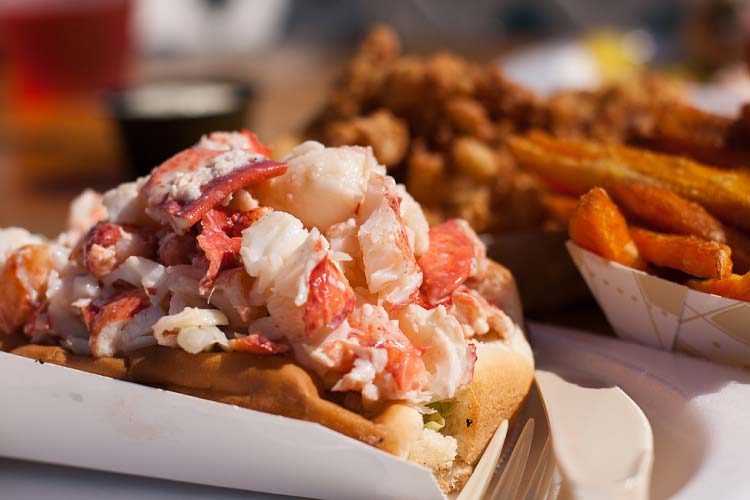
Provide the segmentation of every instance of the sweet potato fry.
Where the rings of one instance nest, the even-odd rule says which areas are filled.
[[[643,259],[652,264],[678,270],[695,277],[717,279],[728,278],[732,272],[731,250],[727,245],[717,242],[704,240],[694,236],[671,235],[661,234],[638,228],[631,228],[630,233]]]
[[[744,166],[750,163],[750,144],[738,137],[738,121],[697,109],[688,105],[671,102],[657,111],[654,124],[641,138],[647,142],[649,146],[662,151],[689,157],[713,165],[731,167]]]
[[[696,236],[707,240],[726,243],[726,237],[722,223],[708,213],[703,207],[680,196],[668,189],[649,185],[639,182],[618,182],[607,186],[607,191],[621,209],[624,209],[627,214],[631,214],[655,229],[668,233]]]
[[[578,199],[574,197],[564,195],[548,193],[543,196],[542,201],[549,217],[563,228],[568,226],[570,220],[578,205]]]
[[[689,287],[702,292],[709,293],[732,299],[744,301],[750,301],[750,272],[743,275],[733,274],[727,278],[718,280],[713,279],[705,280],[690,280],[686,283]]]
[[[682,158],[649,152],[619,145],[605,145],[588,141],[571,141],[552,138],[542,132],[532,132],[523,137],[516,137],[509,140],[510,149],[521,165],[536,173],[556,187],[574,194],[580,194],[596,186],[606,187],[614,182],[631,180],[671,189],[676,193],[700,204],[721,220],[750,231],[750,172],[741,170],[730,171],[713,168]]]
[[[639,255],[638,249],[630,235],[625,219],[604,189],[594,188],[581,197],[578,205],[569,222],[569,233],[571,238],[576,244],[605,258],[636,269],[645,269],[646,265]]]

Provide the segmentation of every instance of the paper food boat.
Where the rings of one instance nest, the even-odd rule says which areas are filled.
[[[4,401],[0,415],[0,456],[223,487],[305,497],[348,500],[359,498],[391,500],[408,499],[443,500],[444,496],[429,469],[403,460],[317,424],[251,410],[87,373],[6,353],[0,352],[0,400]],[[511,436],[502,447],[503,456],[507,456],[514,441]],[[528,404],[515,426],[530,418]],[[546,413],[542,412],[533,418],[546,422]]]
[[[617,335],[624,338],[665,350],[681,351],[720,363],[750,368],[750,303],[726,298],[694,290],[682,285],[607,260],[568,241],[566,245],[570,255]]]

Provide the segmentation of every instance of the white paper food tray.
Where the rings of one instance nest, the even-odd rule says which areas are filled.
[[[568,241],[566,245],[573,260],[617,335],[624,338],[665,350],[681,351],[720,363],[750,368],[750,303],[726,298],[694,290],[682,285],[607,260]]]
[[[255,411],[91,374],[0,352],[0,455],[9,457],[224,487],[317,498],[344,499],[412,499],[441,500],[445,498],[428,469],[405,461],[316,424]]]

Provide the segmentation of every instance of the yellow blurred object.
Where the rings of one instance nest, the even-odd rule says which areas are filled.
[[[636,77],[642,73],[643,67],[653,56],[654,44],[650,34],[643,30],[636,30],[623,33],[619,31],[610,29],[603,29],[592,32],[585,36],[583,41],[584,45],[591,53],[599,68],[602,80],[606,82],[619,81]]]

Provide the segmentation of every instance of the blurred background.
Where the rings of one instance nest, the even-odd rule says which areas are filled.
[[[285,133],[301,130],[326,102],[331,84],[342,71],[371,25],[388,24],[400,35],[403,53],[423,54],[446,49],[480,62],[502,61],[510,77],[544,94],[565,87],[590,87],[610,79],[625,78],[645,67],[684,77],[692,82],[695,103],[729,115],[750,92],[742,54],[750,11],[749,2],[736,0],[622,0],[614,3],[591,0],[477,0],[468,4],[446,0],[317,0],[0,0],[0,226],[19,225],[53,236],[63,225],[68,201],[87,185],[101,190],[150,170],[181,142],[194,143],[204,131],[247,126],[269,143]]]

